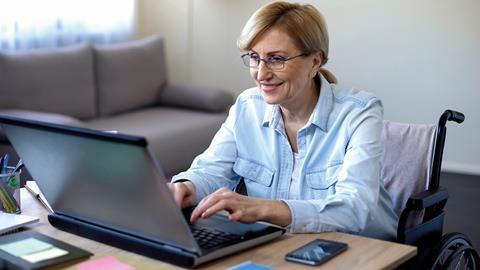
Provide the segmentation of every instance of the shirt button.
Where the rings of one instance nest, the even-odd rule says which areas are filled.
[[[257,173],[256,170],[252,170],[254,171],[251,171],[250,175],[252,176],[256,176]]]
[[[300,143],[302,145],[304,145],[305,144],[305,140],[301,140]]]

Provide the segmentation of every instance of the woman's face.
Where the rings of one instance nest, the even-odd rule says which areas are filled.
[[[310,99],[311,95],[307,92],[314,90],[314,83],[313,78],[317,73],[320,67],[321,61],[321,55],[318,53],[307,56],[300,56],[285,62],[282,70],[273,70],[266,66],[265,61],[260,61],[259,68],[250,68],[250,74],[255,81],[263,96],[266,102],[270,104],[278,104],[287,107],[297,107],[303,103],[305,98]],[[257,56],[263,59],[274,56],[279,56],[285,59],[303,54],[294,44],[292,39],[283,31],[276,27],[272,27],[260,36],[249,52],[252,56]]]

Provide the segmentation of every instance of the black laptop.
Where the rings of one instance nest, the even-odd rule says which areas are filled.
[[[115,134],[89,129],[47,123],[13,117],[0,113],[0,126],[23,161],[54,211],[49,217],[49,222],[57,228],[151,257],[185,267],[191,267],[273,239],[283,234],[284,229],[260,223],[248,224],[229,221],[226,216],[218,214],[190,225],[188,211],[182,211],[174,200],[160,166],[149,149],[145,138],[121,134]]]

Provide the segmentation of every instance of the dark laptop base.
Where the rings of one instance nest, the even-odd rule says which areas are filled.
[[[51,225],[61,230],[78,235],[116,247],[166,262],[183,267],[192,268],[195,264],[195,256],[187,252],[182,252],[181,250],[173,248],[141,238],[116,231],[77,220],[73,221],[72,219],[53,214],[49,214],[48,219]]]

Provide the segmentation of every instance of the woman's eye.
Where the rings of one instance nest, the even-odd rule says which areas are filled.
[[[259,61],[260,59],[259,55],[257,54],[250,54],[250,58],[255,61]]]
[[[273,63],[277,63],[286,61],[285,60],[285,58],[281,56],[273,55],[274,56],[269,56],[268,58],[268,62]]]

